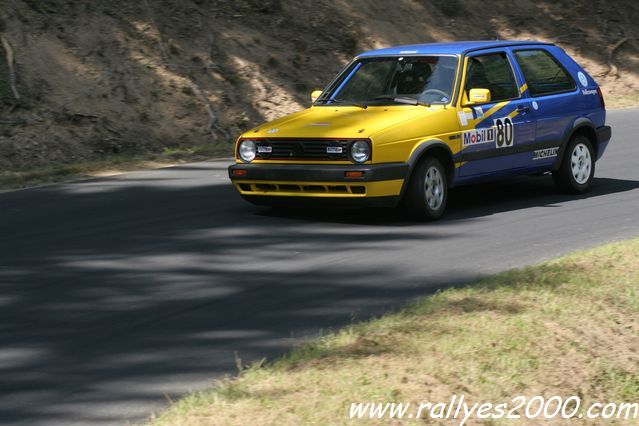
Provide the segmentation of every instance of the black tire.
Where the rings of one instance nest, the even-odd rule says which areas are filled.
[[[577,135],[571,139],[563,156],[560,168],[552,173],[553,179],[557,187],[562,191],[568,193],[579,194],[587,192],[591,186],[595,171],[595,159],[593,146],[589,138],[583,135]],[[586,172],[585,165],[587,161],[590,165]],[[584,146],[587,151],[587,155],[583,150]],[[577,171],[573,166],[582,171]],[[583,161],[584,166],[580,167]]]
[[[411,216],[421,220],[437,220],[444,214],[446,206],[448,193],[448,182],[445,170],[441,163],[435,157],[427,157],[418,164],[412,175],[403,201],[403,205]],[[436,184],[432,185],[429,194],[429,186],[426,180],[430,170],[430,181],[435,180]],[[434,188],[435,192],[431,192]]]

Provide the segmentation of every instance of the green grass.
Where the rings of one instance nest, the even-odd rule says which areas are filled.
[[[65,164],[44,166],[5,168],[0,171],[0,189],[14,189],[50,183],[74,180],[82,178],[149,168],[155,168],[188,162],[201,161],[213,158],[229,157],[233,155],[232,147],[227,144],[211,144],[193,147],[181,148],[166,148],[160,153],[148,153],[131,155],[127,154],[110,155],[96,160]]]
[[[339,331],[301,345],[279,359],[245,368],[237,377],[223,379],[212,389],[187,396],[149,421],[150,425],[319,424],[353,424],[347,417],[349,403],[356,401],[448,401],[453,393],[463,393],[468,400],[504,402],[517,395],[580,396],[585,402],[636,401],[639,393],[639,239],[604,246],[526,268],[508,271],[461,288],[449,289],[421,299],[399,311],[362,323],[354,324]]]

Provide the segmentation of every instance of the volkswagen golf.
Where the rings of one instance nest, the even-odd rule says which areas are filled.
[[[261,125],[242,134],[236,142],[236,164],[229,167],[229,177],[243,198],[257,204],[325,204],[399,206],[424,221],[436,219],[444,214],[450,187],[517,175],[550,173],[560,190],[581,194],[591,187],[597,161],[603,154],[611,138],[611,128],[607,126],[604,100],[600,89],[592,77],[560,48],[550,43],[523,41],[479,41],[407,45],[371,51],[358,55],[322,90],[311,93],[312,107]]]

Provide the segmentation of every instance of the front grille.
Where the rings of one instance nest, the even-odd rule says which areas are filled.
[[[348,140],[314,139],[303,140],[281,139],[269,139],[257,141],[258,152],[257,157],[261,159],[300,159],[323,160],[329,160],[336,161],[349,159],[348,155],[349,147],[352,141]]]

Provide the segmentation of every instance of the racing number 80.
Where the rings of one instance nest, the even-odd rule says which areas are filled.
[[[508,116],[503,118],[499,118],[494,120],[496,128],[496,137],[495,139],[497,148],[501,148],[512,147],[514,140],[513,125],[512,121]]]

